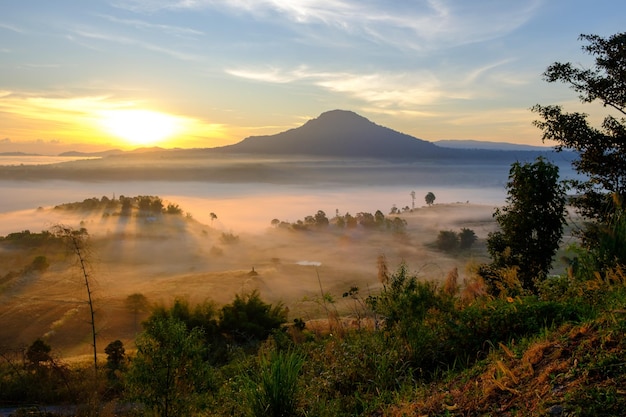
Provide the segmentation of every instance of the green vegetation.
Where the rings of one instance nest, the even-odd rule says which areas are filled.
[[[101,213],[103,217],[112,216],[126,216],[147,217],[158,216],[163,214],[170,215],[182,215],[183,211],[177,204],[169,203],[165,206],[163,200],[157,196],[143,196],[127,197],[122,195],[116,199],[112,199],[104,196],[99,199],[95,197],[86,199],[80,202],[67,203],[55,206],[54,209],[60,211],[77,211],[85,213]]]
[[[298,220],[294,223],[290,223],[274,219],[271,222],[272,226],[283,229],[302,231],[348,230],[354,229],[358,227],[367,230],[389,231],[396,234],[402,234],[405,232],[407,223],[404,219],[398,216],[394,216],[386,217],[379,209],[373,214],[366,212],[359,212],[353,217],[349,212],[342,216],[338,212],[334,218],[328,219],[324,211],[318,210],[316,214],[307,216],[302,220]]]
[[[505,270],[514,270],[522,288],[536,294],[538,282],[545,279],[551,268],[553,259],[559,247],[565,221],[566,188],[559,179],[559,171],[557,167],[540,157],[533,163],[514,163],[511,168],[507,185],[507,206],[497,209],[493,215],[501,230],[490,233],[488,239],[488,250],[492,258],[491,271]]]
[[[562,82],[578,93],[582,103],[599,102],[604,107],[616,112],[621,118],[611,115],[605,116],[599,128],[591,126],[587,119],[588,115],[583,113],[564,113],[560,106],[534,106],[533,111],[539,114],[543,120],[536,121],[535,125],[543,131],[543,139],[555,141],[557,150],[573,150],[579,157],[572,165],[577,172],[583,175],[585,179],[570,182],[577,193],[571,202],[588,222],[579,232],[586,248],[596,250],[603,240],[598,238],[598,234],[607,234],[608,228],[618,223],[623,211],[626,194],[626,114],[626,78],[624,74],[626,67],[626,55],[624,51],[626,43],[626,32],[603,38],[596,35],[581,35],[580,39],[588,43],[582,49],[596,60],[592,68],[580,68],[578,64],[555,62],[544,73],[545,80],[549,82]],[[600,259],[613,264],[617,261],[623,263],[626,259]]]
[[[477,236],[473,230],[463,227],[459,233],[449,230],[443,230],[439,232],[435,245],[439,250],[447,252],[454,252],[458,250],[469,250],[477,240]]]

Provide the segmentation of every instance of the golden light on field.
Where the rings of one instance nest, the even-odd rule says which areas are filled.
[[[179,118],[167,114],[149,110],[135,109],[129,109],[127,110],[113,110],[102,112],[100,116],[100,122],[101,126],[106,132],[124,140],[130,145],[137,146],[152,146],[157,145],[177,134],[182,130],[182,124]]]

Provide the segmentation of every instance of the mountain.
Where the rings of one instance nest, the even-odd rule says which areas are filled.
[[[522,151],[549,151],[551,148],[547,146],[538,146],[519,144],[504,142],[491,142],[475,140],[440,140],[432,142],[441,147],[457,149],[472,149],[493,150]]]
[[[115,155],[123,153],[124,151],[117,149],[111,149],[111,150],[92,152],[69,151],[61,153],[57,156],[78,157],[103,157],[111,155]]]
[[[302,155],[352,157],[396,158],[435,157],[450,154],[452,150],[439,147],[430,142],[413,137],[376,124],[361,116],[351,111],[339,110],[333,110],[324,113],[301,126],[278,134],[262,136],[251,136],[236,144],[213,149],[220,152],[258,154]]]
[[[21,152],[18,151],[14,152],[1,152],[0,155],[1,156],[41,156],[41,154],[29,153]]]

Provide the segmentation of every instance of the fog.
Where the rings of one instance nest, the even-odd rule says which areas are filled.
[[[436,203],[468,202],[474,204],[502,205],[505,197],[505,187],[468,187],[458,188],[446,186],[351,186],[281,185],[257,183],[241,183],[231,184],[188,182],[164,182],[140,181],[130,182],[24,181],[20,182],[0,181],[0,194],[6,196],[0,204],[0,235],[27,229],[36,232],[46,229],[62,220],[49,211],[38,211],[37,208],[49,208],[68,202],[82,201],[89,198],[147,195],[154,195],[177,204],[199,222],[207,224],[211,223],[210,213],[215,213],[218,219],[212,224],[228,231],[258,233],[267,229],[272,219],[294,222],[321,209],[331,218],[338,210],[340,214],[381,211],[388,214],[394,204],[400,209],[407,206],[412,208],[413,202],[410,193],[415,192],[415,208],[425,205],[424,196],[429,192],[436,194]]]
[[[391,272],[403,261],[411,271],[426,279],[443,280],[450,270],[457,267],[462,279],[467,276],[466,265],[486,259],[485,238],[494,228],[492,210],[504,203],[508,167],[503,166],[473,167],[469,171],[439,170],[446,173],[437,179],[431,168],[421,171],[416,167],[385,172],[367,166],[343,181],[329,182],[328,166],[320,167],[318,175],[310,165],[306,170],[309,180],[302,181],[303,170],[294,175],[299,181],[290,181],[289,171],[271,181],[132,181],[58,180],[0,181],[0,235],[25,230],[40,232],[58,224],[87,228],[90,237],[86,254],[93,283],[101,348],[115,338],[131,344],[139,329],[124,303],[129,294],[142,293],[152,303],[171,303],[177,296],[196,302],[211,300],[220,306],[233,300],[234,295],[258,290],[264,300],[273,303],[281,302],[290,309],[290,318],[316,319],[325,315],[319,302],[320,291],[330,293],[337,302],[332,306],[345,315],[351,314],[350,306],[340,295],[355,285],[364,297],[379,290],[377,258],[384,254]],[[42,336],[65,356],[87,353],[89,329],[86,313],[84,282],[70,250],[45,252],[51,267],[43,274],[22,274],[6,280],[8,273],[25,267],[38,252],[18,252],[0,248],[0,338],[15,346],[23,346]],[[415,194],[415,210],[400,214],[407,223],[406,233],[399,235],[383,231],[337,229],[297,231],[271,227],[271,219],[293,223],[322,209],[330,220],[337,214],[382,211],[387,217],[393,205],[400,209],[413,206],[412,190]],[[129,197],[151,195],[180,206],[184,215],[150,219],[134,216],[127,217],[100,212],[54,210],[53,206],[97,197],[117,198],[122,195]],[[474,230],[479,239],[471,251],[462,255],[450,255],[436,250],[432,245],[441,229],[459,231],[463,226]],[[431,191],[436,195],[435,206],[425,207],[424,196]]]

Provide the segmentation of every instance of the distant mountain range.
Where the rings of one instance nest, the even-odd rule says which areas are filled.
[[[519,144],[504,142],[492,142],[473,140],[440,140],[432,142],[435,145],[448,148],[461,149],[472,149],[495,150],[526,151],[549,151],[552,147],[544,146],[538,146]]]

